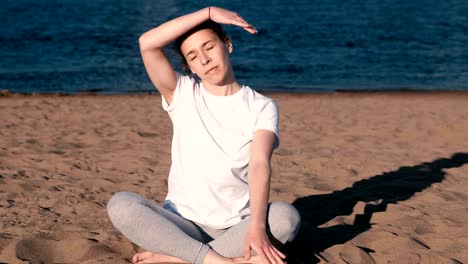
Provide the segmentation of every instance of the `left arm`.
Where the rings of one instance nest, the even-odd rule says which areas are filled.
[[[266,232],[267,222],[267,212],[269,197],[271,169],[271,158],[276,139],[276,135],[271,131],[262,129],[254,132],[251,150],[248,173],[249,185],[251,216],[251,221],[249,231],[246,238],[245,245],[245,258],[250,259],[250,249],[255,250],[262,260],[263,263],[284,263],[282,259],[286,256],[283,254],[271,244]]]

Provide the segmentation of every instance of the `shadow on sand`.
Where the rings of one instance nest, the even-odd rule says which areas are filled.
[[[351,187],[328,194],[308,196],[296,199],[292,204],[300,211],[302,222],[297,238],[289,246],[288,264],[316,263],[321,260],[316,256],[333,245],[342,244],[371,228],[370,219],[374,213],[386,211],[387,205],[404,201],[412,197],[415,193],[420,192],[434,184],[443,181],[446,173],[442,169],[458,167],[468,163],[468,153],[455,153],[452,157],[438,159],[428,163],[424,163],[410,167],[402,167],[395,171],[388,172],[355,182]],[[338,216],[349,215],[353,213],[353,208],[358,201],[366,202],[379,201],[379,204],[367,204],[364,210],[364,214],[356,215],[353,225],[338,225],[321,228],[319,226]]]

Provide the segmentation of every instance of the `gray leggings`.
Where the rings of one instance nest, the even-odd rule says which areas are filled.
[[[233,226],[225,229],[214,229],[194,223],[151,202],[138,194],[127,192],[119,192],[112,197],[107,206],[108,214],[112,223],[124,236],[137,245],[149,251],[176,257],[191,263],[202,263],[210,248],[222,256],[231,258],[244,256],[243,243],[249,227],[250,216]],[[282,202],[274,202],[269,205],[268,214],[268,231],[273,244],[280,246],[293,240],[297,233],[300,223],[300,216],[296,209],[288,203]]]

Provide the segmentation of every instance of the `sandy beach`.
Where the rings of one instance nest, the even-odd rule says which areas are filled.
[[[289,245],[288,263],[468,263],[468,92],[439,93],[388,92],[384,93],[267,94],[279,103],[281,144],[274,154],[271,199],[291,202],[301,213],[303,222],[297,239]],[[170,161],[172,128],[168,114],[162,110],[159,94],[149,95],[84,95],[74,96],[12,95],[0,97],[0,263],[129,263],[134,253],[140,250],[116,231],[108,219],[105,208],[112,194],[121,191],[137,192],[159,203],[165,199]]]

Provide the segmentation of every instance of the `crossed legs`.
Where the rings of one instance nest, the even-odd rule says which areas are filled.
[[[243,257],[243,242],[250,223],[249,217],[232,227],[222,230],[217,230],[197,225],[151,202],[138,194],[127,192],[119,192],[112,197],[107,206],[108,213],[112,223],[124,236],[137,245],[149,251],[135,256],[142,259],[149,258],[151,253],[154,261],[158,259],[162,262],[184,262],[200,264],[205,263],[233,263],[235,259]],[[292,240],[295,236],[298,230],[300,222],[300,217],[297,211],[292,205],[282,202],[274,202],[269,205],[268,219],[269,229],[273,241],[282,244]]]

